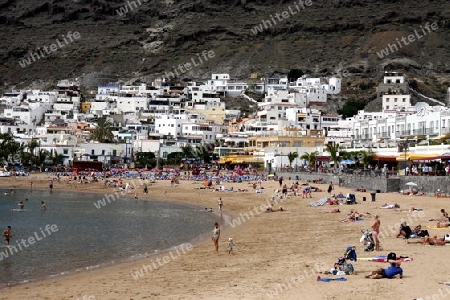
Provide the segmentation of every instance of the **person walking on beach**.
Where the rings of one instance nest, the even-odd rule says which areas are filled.
[[[3,235],[3,236],[5,240],[6,245],[9,245],[10,243],[10,238],[12,237],[11,234],[11,226],[8,226],[7,229],[4,230]]]
[[[233,238],[229,238],[228,249],[228,253],[231,254],[232,254],[233,246],[234,248]]]
[[[375,215],[375,220],[373,223],[371,227],[372,229],[372,235],[374,239],[375,245],[375,251],[379,251],[380,249],[380,245],[379,236],[378,238],[380,231],[380,224],[379,215]]]
[[[215,246],[215,251],[218,252],[219,245],[220,229],[218,224],[217,221],[214,225],[214,228],[212,232],[212,240]]]
[[[221,196],[218,201],[218,206],[219,212],[222,212],[223,200],[222,202]]]
[[[53,180],[50,180],[49,183],[49,187],[51,193],[53,189]]]
[[[331,192],[334,188],[332,183],[331,181],[327,190],[328,193],[332,193]]]

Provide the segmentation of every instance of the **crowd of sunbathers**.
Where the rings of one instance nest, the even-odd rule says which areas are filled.
[[[397,238],[402,237],[409,240],[406,242],[409,244],[418,244],[441,245],[445,245],[450,242],[450,234],[446,234],[441,239],[436,236],[430,237],[428,230],[422,229],[421,225],[415,226],[413,230],[406,222],[402,222],[400,226],[399,233],[397,234]],[[429,220],[432,221],[438,221],[438,226],[435,228],[444,228],[449,226],[450,220],[447,212],[443,209],[441,209],[442,217]]]

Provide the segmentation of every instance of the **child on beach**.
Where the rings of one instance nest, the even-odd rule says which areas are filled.
[[[228,249],[228,253],[231,254],[234,246],[233,239],[234,238],[229,238]]]

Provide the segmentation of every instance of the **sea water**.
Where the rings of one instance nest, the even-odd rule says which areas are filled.
[[[6,190],[0,190],[0,227],[3,232],[9,224],[12,228],[11,246],[15,246],[17,250],[5,247],[3,241],[0,248],[5,254],[0,253],[0,281],[2,285],[28,281],[43,277],[54,276],[84,271],[103,266],[157,254],[172,247],[189,242],[210,231],[213,223],[220,220],[216,213],[203,212],[199,207],[171,202],[134,200],[134,197],[122,197],[99,208],[93,205],[105,195],[65,191],[31,190],[14,190],[13,194]],[[11,211],[11,208],[17,209],[19,200],[25,202],[24,211]],[[40,211],[40,201],[45,201],[47,211]]]

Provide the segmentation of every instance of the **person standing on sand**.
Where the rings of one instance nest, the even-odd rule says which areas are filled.
[[[373,223],[371,227],[372,229],[372,235],[374,239],[375,245],[375,251],[379,251],[380,249],[380,245],[379,236],[378,238],[380,231],[380,224],[379,215],[375,215],[375,220]]]
[[[218,252],[219,244],[220,233],[220,229],[218,224],[217,221],[214,225],[214,228],[212,232],[212,240],[215,246],[215,251]]]
[[[49,183],[49,187],[51,193],[53,189],[53,180],[50,180]]]
[[[218,201],[218,206],[219,212],[222,212],[222,208],[223,204],[221,197],[220,197]]]
[[[328,194],[329,192],[330,194],[333,189],[333,185],[331,181],[327,190]]]

